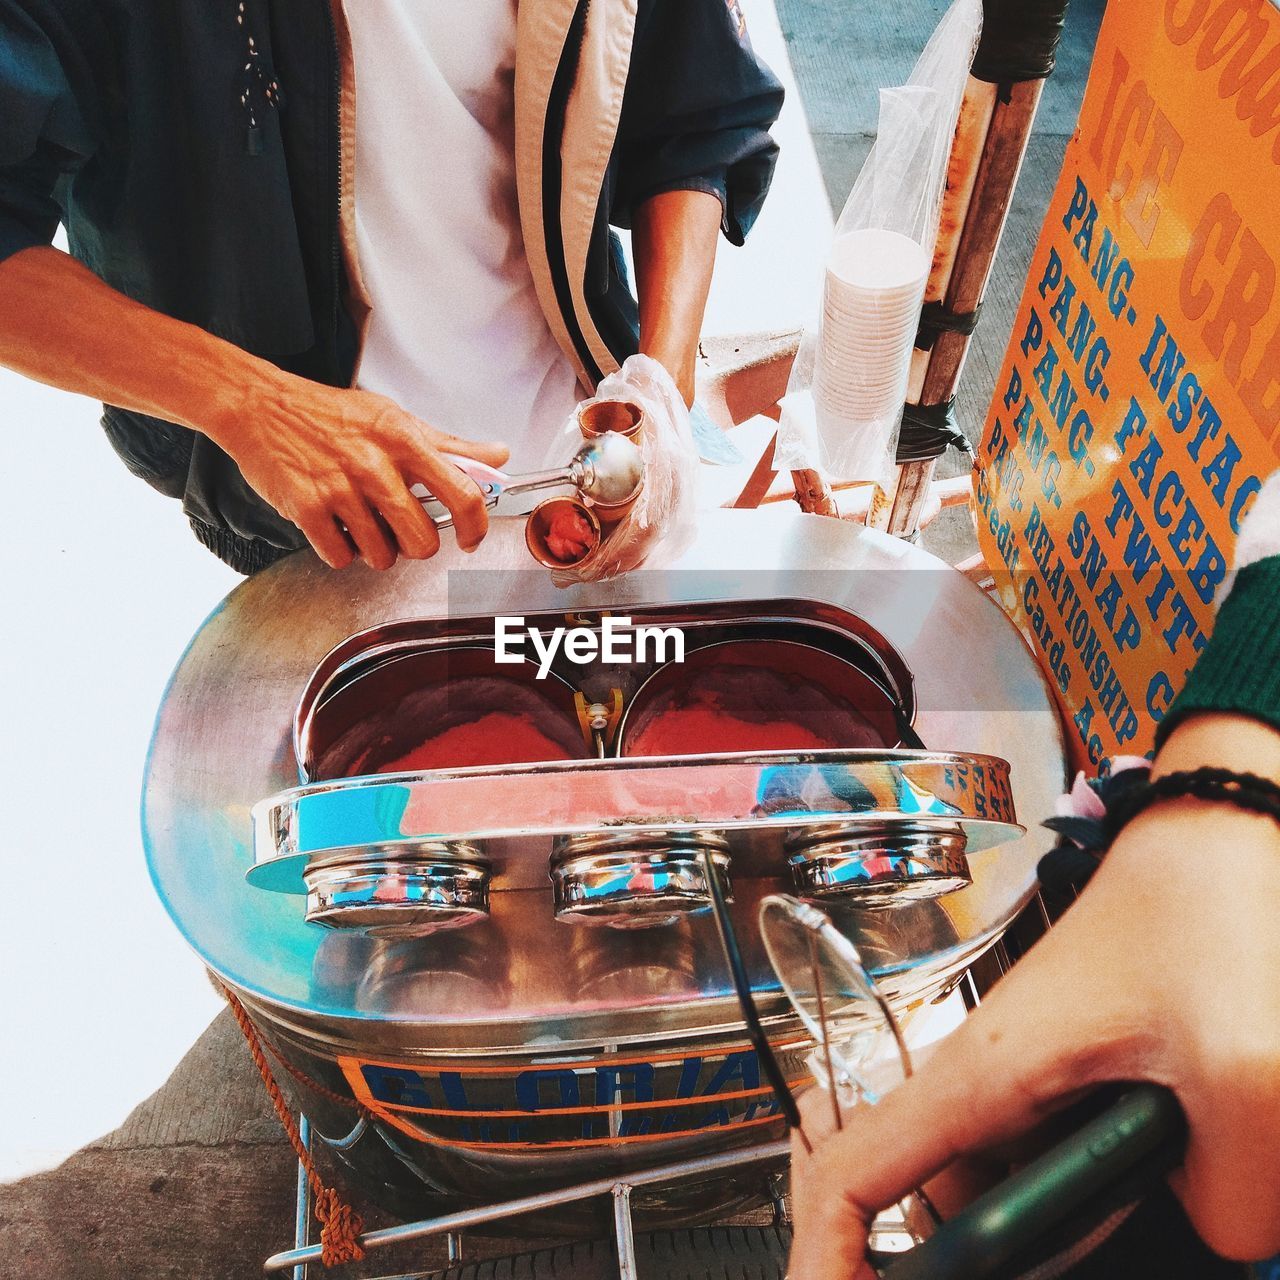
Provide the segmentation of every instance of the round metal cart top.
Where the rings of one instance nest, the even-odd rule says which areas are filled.
[[[301,693],[324,656],[353,634],[396,620],[636,609],[655,604],[801,599],[839,606],[879,631],[907,661],[915,684],[915,731],[931,751],[996,756],[1010,761],[1016,814],[1030,834],[969,855],[974,883],[946,897],[889,911],[840,909],[840,923],[889,986],[921,986],[976,954],[1028,899],[1047,838],[1035,829],[1062,788],[1064,763],[1058,718],[1040,670],[1012,623],[965,577],[918,548],[851,524],[783,508],[705,513],[692,547],[669,570],[636,572],[617,582],[560,589],[527,558],[521,521],[497,520],[477,554],[464,556],[449,542],[431,562],[406,562],[381,575],[360,565],[335,574],[307,552],[289,557],[235,589],[197,633],[174,673],[158,715],[144,783],[143,829],[151,875],[166,908],[203,961],[241,993],[293,1027],[322,1025],[339,1042],[406,1050],[450,1047],[461,1052],[680,1035],[738,1022],[732,991],[707,918],[625,935],[556,923],[547,879],[494,894],[490,919],[458,933],[392,942],[306,924],[298,897],[253,886],[245,877],[255,858],[251,810],[262,800],[300,784],[292,731]],[[772,985],[753,926],[755,902],[785,886],[785,857],[779,852],[776,874],[735,878],[736,912],[753,973],[765,989]]]

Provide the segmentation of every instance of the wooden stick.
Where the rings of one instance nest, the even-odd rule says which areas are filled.
[[[796,501],[806,513],[837,517],[840,513],[830,486],[817,470],[792,470]]]
[[[937,236],[930,275],[924,298],[926,303],[942,301],[946,296],[979,170],[996,103],[997,85],[969,77],[962,102],[948,165]]]
[[[907,403],[916,405],[920,404],[930,357],[930,350],[915,348],[912,355],[906,398]]]
[[[737,509],[756,509],[763,503],[775,478],[774,459],[778,435],[775,433],[753,469],[751,474],[742,490],[730,506]]]
[[[1045,81],[1041,80],[1014,83],[1007,101],[998,102],[994,112],[975,189],[945,300],[947,310],[968,314],[979,306],[988,281]],[[922,404],[944,404],[954,395],[969,345],[969,336],[943,332],[935,342],[923,388]]]
[[[949,158],[934,255],[924,297],[926,303],[944,301],[960,249],[997,99],[997,85],[970,77],[966,85]],[[871,518],[888,531],[900,535],[914,533],[934,475],[936,459],[900,465],[892,487],[894,491],[873,507]],[[923,404],[932,350],[913,350],[906,397],[908,404]]]
[[[963,230],[957,242],[943,301],[947,310],[961,315],[974,311],[980,305],[991,271],[1045,81],[1036,80],[1013,83],[1006,101],[994,99],[988,130],[972,185]],[[913,361],[913,385],[919,377],[918,391],[911,403],[933,406],[948,403],[955,395],[970,343],[970,336],[952,332],[938,333],[925,361]],[[914,533],[936,469],[936,459],[902,465],[882,527],[900,536]],[[955,147],[963,146],[958,129]],[[935,284],[931,273],[930,290]]]

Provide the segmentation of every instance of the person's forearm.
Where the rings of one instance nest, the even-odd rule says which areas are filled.
[[[1261,721],[1243,715],[1205,712],[1191,716],[1176,728],[1158,752],[1153,767],[1154,776],[1207,766],[1257,774],[1280,782],[1280,732]]]
[[[72,257],[51,247],[27,249],[0,263],[0,364],[35,380],[198,430],[223,443],[233,432],[251,388],[283,390],[290,377],[270,364],[199,328],[153,311],[111,288]]]
[[[698,345],[714,263],[722,212],[720,200],[706,192],[682,190],[662,193],[641,204],[635,212],[632,235],[640,313],[640,350],[658,360],[670,372],[687,404],[692,404]]]
[[[37,246],[0,262],[0,364],[41,382],[201,431],[227,452],[257,495],[304,533],[319,555],[334,568],[349,564],[355,549],[375,568],[391,567],[399,554],[422,559],[439,549],[439,533],[410,486],[420,482],[452,513],[455,537],[464,549],[475,548],[488,528],[487,511],[478,487],[445,454],[460,454],[500,466],[508,456],[505,447],[467,441],[435,430],[383,396],[363,390],[332,387],[292,375],[195,326],[155,312],[112,289],[67,254]]]

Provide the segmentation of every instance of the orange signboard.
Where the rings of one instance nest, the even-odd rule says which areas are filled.
[[[1061,705],[1074,761],[1091,771],[1115,755],[1149,752],[1157,725],[1206,642],[1242,520],[1280,453],[1280,11],[1268,0],[1161,0],[1108,5],[1079,122],[1043,229],[981,442],[976,500],[980,539],[1005,606],[1039,655]]]

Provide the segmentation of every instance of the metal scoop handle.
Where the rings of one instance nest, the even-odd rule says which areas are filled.
[[[602,505],[615,508],[634,499],[644,482],[643,454],[633,442],[620,435],[610,433],[585,441],[571,460],[560,468],[512,476],[475,460],[447,454],[443,455],[478,484],[487,507],[495,507],[503,500],[547,489],[573,485],[585,497]],[[453,517],[437,498],[419,484],[411,489],[439,528],[453,525]]]
[[[493,509],[504,499],[548,488],[561,487],[574,483],[575,464],[553,470],[514,476],[476,460],[446,453],[444,458],[468,475],[480,488],[486,508]],[[453,515],[435,495],[420,484],[411,489],[438,528],[454,527]]]

